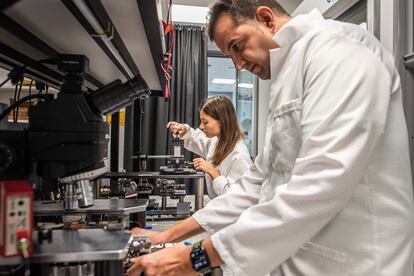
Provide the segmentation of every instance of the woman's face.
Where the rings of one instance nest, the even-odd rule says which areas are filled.
[[[201,121],[199,127],[205,134],[208,138],[211,138],[216,136],[220,136],[221,131],[221,127],[219,121],[213,118],[201,111],[200,113],[200,117]]]

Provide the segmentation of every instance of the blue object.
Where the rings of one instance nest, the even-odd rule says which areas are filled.
[[[148,230],[152,230],[153,227],[151,226],[146,226],[145,229]]]
[[[188,241],[184,241],[183,244],[187,246],[193,245],[192,244],[192,242]]]

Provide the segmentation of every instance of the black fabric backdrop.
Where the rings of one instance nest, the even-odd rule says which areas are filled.
[[[142,153],[150,155],[159,155],[172,154],[172,149],[170,146],[170,140],[172,137],[166,129],[166,124],[170,121],[184,122],[193,127],[197,127],[199,123],[199,115],[198,108],[199,104],[207,95],[207,41],[204,31],[204,27],[180,25],[174,25],[175,39],[172,62],[173,64],[173,71],[170,88],[170,99],[166,103],[163,98],[153,97],[145,99],[144,108],[142,135]],[[153,171],[158,171],[160,165],[164,165],[166,160],[151,160],[148,164],[148,170]],[[185,150],[186,160],[192,160],[194,156]]]

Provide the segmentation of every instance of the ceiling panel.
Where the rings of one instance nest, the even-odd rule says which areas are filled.
[[[114,64],[101,48],[61,1],[53,0],[24,0],[16,3],[3,12],[12,19],[59,52],[61,53],[80,54],[86,55],[89,59],[90,74],[102,83],[106,84],[116,79],[126,82],[126,78]],[[149,44],[136,0],[124,0],[120,1],[102,0],[103,5],[137,66],[152,90],[161,90],[160,80],[154,66],[159,66],[158,62],[154,64]],[[43,56],[33,48],[29,50],[30,46],[23,43],[18,39],[2,34],[5,30],[0,30],[0,41],[36,59]],[[154,22],[159,19],[155,18]]]
[[[136,1],[124,0],[120,1],[106,0],[102,0],[102,2],[125,44],[133,59],[149,86],[154,90],[161,90],[158,77],[156,71],[155,66],[159,66],[159,64],[154,64],[145,31]]]
[[[33,33],[60,53],[77,54],[82,54],[88,56],[90,63],[90,72],[103,83],[108,83],[116,79],[126,80],[126,79],[102,50],[63,4],[61,1],[51,0],[27,0],[20,1],[4,12],[4,13]]]

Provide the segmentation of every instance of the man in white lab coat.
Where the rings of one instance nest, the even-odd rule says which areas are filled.
[[[264,79],[271,79],[269,110],[264,148],[249,171],[223,195],[211,201],[207,206],[179,225],[159,234],[153,234],[153,241],[179,241],[191,234],[208,231],[212,236],[202,242],[202,248],[180,245],[138,258],[129,275],[144,271],[147,275],[196,275],[196,271],[205,272],[207,267],[221,266],[226,274],[239,276],[282,275],[331,276],[352,275],[411,276],[413,268],[413,221],[414,212],[407,130],[402,105],[402,94],[399,77],[392,57],[372,35],[357,26],[324,19],[317,10],[292,18],[273,0],[219,0],[210,8],[209,34],[224,54],[230,56],[239,70],[244,68]]]

